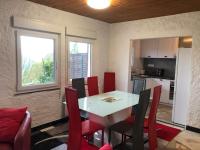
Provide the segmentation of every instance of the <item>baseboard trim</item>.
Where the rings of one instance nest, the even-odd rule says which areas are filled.
[[[51,122],[40,125],[32,128],[31,131],[32,132],[39,131],[40,130],[48,127],[57,125],[62,123],[66,123],[67,122],[69,118],[68,117],[64,117],[64,118],[59,119]]]
[[[186,130],[192,131],[193,132],[200,133],[200,128],[196,128],[191,126],[186,126]]]
[[[185,126],[183,125],[172,122],[169,122],[162,120],[157,119],[157,122],[163,123],[171,125],[176,126],[180,128],[185,128]]]

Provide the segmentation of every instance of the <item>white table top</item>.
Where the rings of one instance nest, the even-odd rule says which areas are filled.
[[[103,117],[110,115],[117,112],[133,106],[137,104],[138,104],[139,99],[139,95],[137,95],[130,93],[118,91],[112,91],[114,92],[110,92],[88,97],[82,98],[79,99],[79,107],[80,109],[90,113],[94,114],[98,116]],[[107,102],[102,99],[106,98],[108,97],[113,97],[117,100],[113,102]]]

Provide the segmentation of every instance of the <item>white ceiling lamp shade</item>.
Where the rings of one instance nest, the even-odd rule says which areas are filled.
[[[87,4],[92,8],[97,9],[103,9],[108,8],[111,4],[111,0],[87,0]]]

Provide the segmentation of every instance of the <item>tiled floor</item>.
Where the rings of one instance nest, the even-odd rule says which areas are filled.
[[[160,120],[168,123],[172,123],[172,106],[163,104],[159,104],[158,110],[157,113],[157,120]],[[148,108],[147,115],[147,117],[150,109],[151,104],[151,102]]]
[[[159,104],[157,115],[157,119],[160,120],[168,122],[172,122],[172,106],[161,104]]]
[[[168,144],[167,143],[166,149],[173,150],[199,150],[200,148],[200,134],[188,131],[184,131],[182,132],[178,135]]]

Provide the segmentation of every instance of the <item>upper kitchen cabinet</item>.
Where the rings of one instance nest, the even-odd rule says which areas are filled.
[[[178,38],[159,38],[155,39],[149,39],[141,40],[141,57],[144,58],[175,58],[178,48]]]
[[[157,49],[158,41],[155,39],[144,39],[146,40],[141,40],[141,57],[146,58],[156,58],[157,56]]]
[[[160,38],[162,39],[157,39],[158,41],[157,57],[158,58],[176,58],[176,54],[178,49],[178,38]]]

